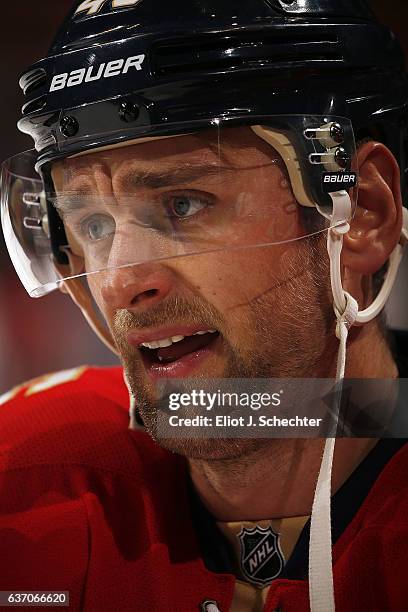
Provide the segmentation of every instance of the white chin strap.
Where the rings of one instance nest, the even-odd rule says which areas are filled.
[[[403,228],[400,241],[390,256],[388,270],[381,290],[376,298],[368,308],[359,313],[357,301],[343,289],[341,275],[341,254],[344,236],[349,232],[350,226],[344,219],[351,219],[351,202],[347,191],[332,193],[333,211],[331,219],[331,228],[328,232],[327,248],[330,260],[331,283],[334,303],[334,308],[337,320],[336,335],[340,342],[339,346],[336,376],[336,385],[339,392],[335,394],[336,402],[334,409],[334,418],[338,419],[341,396],[341,384],[345,374],[346,348],[349,329],[355,324],[364,324],[375,318],[383,309],[392,289],[403,253],[404,244],[408,241],[408,210],[403,210]],[[332,563],[331,516],[331,483],[335,441],[335,431],[332,437],[327,438],[315,492],[311,518],[309,549],[309,592],[311,612],[334,612],[335,608]]]

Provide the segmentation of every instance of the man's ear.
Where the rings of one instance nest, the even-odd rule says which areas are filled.
[[[387,147],[377,142],[369,142],[364,144],[359,148],[357,156],[359,171],[359,189],[357,206],[349,234],[344,237],[342,256],[342,264],[352,272],[363,275],[371,275],[381,269],[388,259],[400,239],[402,224],[402,203],[399,167],[394,157]]]

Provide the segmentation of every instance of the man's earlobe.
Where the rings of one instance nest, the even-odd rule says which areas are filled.
[[[365,275],[369,275],[378,271],[386,262],[400,239],[402,224],[402,203],[399,167],[394,157],[387,147],[377,142],[368,142],[361,146],[358,152],[359,180],[359,188],[357,206],[349,234],[345,236],[342,255],[342,264],[352,271]]]

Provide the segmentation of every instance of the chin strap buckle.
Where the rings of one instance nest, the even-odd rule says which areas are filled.
[[[336,333],[337,338],[340,340],[342,335],[342,327],[346,327],[347,333],[355,323],[357,319],[359,310],[358,304],[354,297],[348,293],[344,291],[344,295],[346,302],[346,307],[342,313],[335,307],[335,312],[337,320]]]
[[[348,335],[350,328],[354,325],[357,320],[359,310],[357,301],[349,293],[344,292],[346,303],[346,307],[342,313],[335,307],[335,311],[337,320],[336,329],[336,336],[340,341],[339,345],[336,374],[336,382],[340,382],[344,378],[345,372],[347,343]]]

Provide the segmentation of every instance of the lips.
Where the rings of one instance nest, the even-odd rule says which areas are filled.
[[[189,375],[207,358],[215,351],[216,344],[220,333],[213,329],[198,329],[179,328],[164,330],[142,335],[130,334],[129,342],[138,347],[147,372],[152,378],[171,377],[182,378]]]

